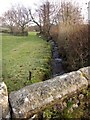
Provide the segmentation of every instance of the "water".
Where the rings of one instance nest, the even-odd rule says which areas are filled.
[[[64,71],[62,63],[62,59],[60,55],[59,54],[58,47],[57,43],[53,40],[51,40],[49,41],[52,46],[52,64],[51,62],[52,68],[52,77],[53,77],[64,74]]]

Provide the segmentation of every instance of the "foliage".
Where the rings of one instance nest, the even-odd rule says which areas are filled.
[[[67,72],[71,71],[76,70],[82,67],[87,66],[89,65],[88,60],[89,55],[88,38],[88,26],[86,25],[84,25],[82,16],[81,15],[81,9],[77,5],[70,2],[63,1],[62,3],[61,1],[61,6],[59,11],[58,14],[59,21],[57,25],[52,27],[55,28],[51,30],[51,34],[53,38],[57,41],[59,49],[60,54],[63,58],[63,65],[65,69],[66,73]]]
[[[65,69],[66,67],[68,71],[76,70],[82,67],[87,66],[88,66],[88,55],[89,57],[88,52],[89,51],[88,44],[88,27],[89,26],[85,25],[76,24],[78,25],[73,24],[75,25],[70,25],[62,24],[59,28],[60,33],[59,31],[58,43],[60,52],[62,55],[64,59],[64,63]]]
[[[74,98],[72,95],[72,101],[68,101],[68,98],[66,101],[67,106],[66,106],[62,109],[61,110],[62,106],[61,108],[62,103],[61,105],[58,100],[58,104],[56,104],[52,106],[45,110],[44,109],[43,115],[45,120],[58,120],[62,119],[60,120],[67,119],[65,120],[70,119],[90,119],[90,88],[86,89],[88,90],[84,90],[84,93],[82,90],[81,94],[85,93],[84,94],[84,98],[83,99],[79,99],[79,102],[81,103],[79,103],[77,108],[73,108],[73,105],[76,104],[75,101],[78,100],[78,95],[74,95]],[[62,102],[64,102],[63,100]]]

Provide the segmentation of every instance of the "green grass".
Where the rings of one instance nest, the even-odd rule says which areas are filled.
[[[43,80],[48,78],[50,75],[50,64],[49,64],[51,57],[51,48],[49,44],[44,40],[36,35],[37,34],[33,32],[28,35],[30,36],[24,37],[19,37],[6,34],[3,34],[2,37],[2,48],[3,64],[2,62],[3,68],[2,66],[3,79],[7,85],[9,92],[20,89],[21,88],[29,84],[36,83],[34,82],[39,82]],[[31,71],[31,80],[29,80],[29,71]]]

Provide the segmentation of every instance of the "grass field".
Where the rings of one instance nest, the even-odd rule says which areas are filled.
[[[41,81],[47,79],[50,75],[50,63],[49,65],[51,58],[51,48],[49,44],[44,40],[36,35],[37,34],[33,32],[29,34],[30,35],[26,37],[22,37],[12,36],[7,34],[3,34],[2,37],[2,56],[3,60],[2,67],[3,65],[2,69],[3,79],[7,85],[8,89],[9,92],[20,89],[21,88],[29,84],[30,84]],[[31,80],[29,80],[29,71],[31,71]]]

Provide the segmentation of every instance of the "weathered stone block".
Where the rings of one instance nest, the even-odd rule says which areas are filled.
[[[83,73],[78,70],[78,71],[73,72],[65,74],[43,82],[33,84],[29,86],[27,86],[15,92],[13,92],[9,95],[9,99],[12,107],[13,114],[13,118],[20,118],[18,119],[25,118],[29,118],[33,115],[45,108],[46,108],[50,105],[57,103],[58,100],[63,99],[68,96],[72,94],[78,92],[76,91],[81,91],[81,89],[83,89],[88,86],[88,82],[86,78],[81,74]]]
[[[9,106],[8,99],[8,95],[7,88],[4,82],[0,82],[0,118],[4,119],[2,118],[8,118],[9,120],[10,116]]]
[[[80,71],[81,71],[83,76],[88,80],[88,84],[90,85],[90,67],[83,67],[85,68],[81,68]]]

